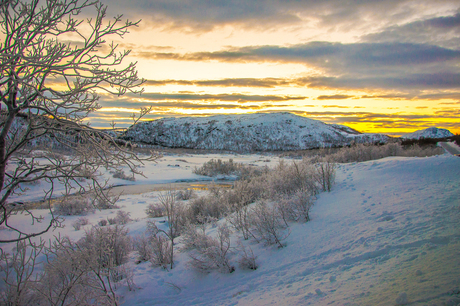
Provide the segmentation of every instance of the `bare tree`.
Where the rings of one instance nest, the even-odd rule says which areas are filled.
[[[176,202],[176,196],[173,190],[169,189],[166,193],[160,193],[159,197],[161,206],[164,210],[167,221],[168,228],[164,230],[157,227],[154,221],[149,221],[149,225],[151,233],[155,239],[156,243],[155,244],[159,246],[165,244],[165,241],[158,235],[162,233],[167,237],[170,242],[170,249],[168,249],[170,253],[169,258],[170,269],[174,268],[173,267],[174,247],[174,241],[180,234],[181,227],[183,227],[184,223],[186,222],[182,220],[183,215],[182,213],[182,209],[179,203]]]
[[[330,192],[335,181],[335,176],[337,165],[335,161],[330,157],[325,157],[317,163],[315,164],[317,181],[321,187],[322,191],[326,191]]]
[[[0,305],[27,305],[36,304],[37,297],[33,289],[35,283],[37,283],[37,275],[34,275],[38,257],[42,252],[44,248],[44,242],[42,241],[36,244],[29,244],[24,241],[18,241],[16,244],[16,248],[11,255],[6,253],[1,252],[0,259],[0,270],[4,284],[3,288],[0,289]]]
[[[0,224],[16,232],[17,236],[11,239],[0,239],[0,243],[22,240],[39,235],[59,225],[59,220],[51,211],[51,219],[47,221],[46,226],[29,233],[8,222],[11,215],[19,210],[29,214],[33,222],[41,222],[42,218],[23,207],[22,203],[12,203],[11,197],[25,192],[28,185],[39,181],[47,183],[49,187],[42,200],[47,201],[55,194],[56,184],[65,185],[63,195],[92,192],[96,197],[108,198],[102,189],[108,183],[98,179],[98,171],[100,167],[117,170],[124,166],[134,173],[139,173],[136,167],[141,161],[137,156],[107,133],[93,128],[83,122],[89,114],[99,109],[99,93],[103,92],[120,96],[126,92],[141,93],[143,80],[138,78],[135,63],[123,64],[130,51],[118,52],[116,43],[107,43],[106,38],[111,35],[122,37],[127,33],[129,28],[137,26],[139,22],[123,21],[121,15],[106,21],[106,7],[97,0],[0,0],[0,26],[1,30],[0,55],[0,102],[5,108],[0,114]],[[31,146],[46,144],[40,154],[30,155]],[[96,12],[94,18],[78,19],[79,15],[92,9]],[[141,117],[149,112],[151,108],[143,108]],[[57,149],[66,152],[65,156],[56,153]]]

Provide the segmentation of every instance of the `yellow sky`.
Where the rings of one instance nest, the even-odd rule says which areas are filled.
[[[460,5],[454,1],[442,1],[436,5],[429,1],[422,1],[416,7],[409,1],[364,4],[351,2],[351,9],[344,8],[339,1],[309,2],[284,1],[254,1],[247,5],[232,0],[226,5],[192,0],[186,5],[179,1],[154,1],[148,6],[136,0],[129,8],[121,2],[113,5],[112,12],[123,9],[128,18],[143,18],[139,27],[130,31],[123,39],[114,40],[123,48],[133,50],[128,61],[137,61],[139,76],[146,79],[144,94],[139,97],[130,96],[121,98],[101,96],[102,109],[89,120],[96,126],[104,126],[108,119],[114,120],[121,126],[129,126],[129,115],[143,106],[153,106],[153,110],[146,120],[170,116],[226,114],[232,113],[287,111],[329,123],[343,124],[361,131],[400,134],[434,126],[448,129],[454,133],[460,133],[460,62]]]

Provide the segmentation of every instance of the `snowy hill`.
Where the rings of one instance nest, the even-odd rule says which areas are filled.
[[[430,128],[415,131],[415,132],[404,135],[400,138],[409,139],[413,139],[432,138],[443,138],[453,136],[455,135],[448,130],[434,127],[430,127]]]
[[[208,117],[186,117],[161,119],[137,124],[129,128],[121,138],[126,140],[169,147],[246,151],[298,150],[322,147],[333,147],[347,145],[351,143],[385,142],[389,137],[381,134],[363,134],[344,126],[326,124],[322,122],[288,113],[259,113],[257,114],[231,115],[220,115]]]

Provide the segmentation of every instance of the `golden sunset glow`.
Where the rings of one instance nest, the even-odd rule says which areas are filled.
[[[344,124],[363,132],[376,132],[398,135],[433,126],[449,129],[452,133],[460,133],[460,5],[455,1],[449,1],[416,3],[408,1],[377,3],[347,3],[347,7],[339,1],[331,0],[318,2],[300,1],[282,1],[219,2],[205,3],[193,0],[186,3],[177,0],[165,1],[155,0],[148,3],[111,1],[108,12],[114,15],[121,13],[131,20],[143,19],[141,23],[121,40],[113,37],[120,50],[130,49],[129,61],[137,62],[138,75],[146,80],[142,96],[126,95],[119,98],[102,93],[100,101],[102,108],[88,119],[94,126],[103,127],[114,119],[122,128],[130,125],[130,116],[142,107],[152,106],[152,111],[144,120],[175,116],[206,116],[216,114],[239,114],[251,112],[289,112],[330,123]]]

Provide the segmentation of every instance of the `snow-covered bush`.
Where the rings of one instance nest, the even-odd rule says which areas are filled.
[[[57,201],[54,205],[54,213],[60,215],[84,215],[91,212],[91,213],[95,211],[95,209],[93,205],[89,199],[83,196],[73,196],[71,197],[66,197],[57,200]]]
[[[194,194],[193,189],[187,189],[183,190],[178,190],[176,193],[176,199],[178,200],[187,201],[185,200],[190,200]]]
[[[443,154],[444,152],[442,148],[434,146],[426,146],[422,147],[417,144],[409,146],[404,146],[399,143],[388,143],[383,145],[361,144],[355,144],[349,147],[342,148],[336,153],[332,154],[332,158],[337,162],[341,163],[352,162],[359,162],[378,159],[390,156],[403,156],[410,157],[414,156],[423,157]]]
[[[144,233],[136,236],[133,240],[133,246],[135,250],[139,254],[138,258],[139,262],[149,261],[151,256],[151,252],[149,238],[147,234],[147,232]]]
[[[122,225],[124,225],[131,221],[130,214],[130,212],[126,212],[126,211],[119,210],[118,212],[117,210],[116,221],[117,219],[117,224]]]
[[[117,210],[116,216],[112,218],[107,218],[109,225],[124,225],[131,221],[130,214],[131,213],[119,210],[118,212]]]
[[[173,263],[172,250],[173,247],[170,240],[162,234],[157,234],[155,235],[151,235],[148,239],[149,260],[153,266],[160,266],[165,269]]]
[[[230,263],[228,257],[231,243],[230,238],[231,232],[227,225],[219,225],[217,231],[217,237],[215,238],[207,235],[203,232],[197,232],[192,236],[197,240],[192,244],[196,247],[188,253],[190,259],[189,264],[194,268],[202,272],[207,272],[211,270],[218,270],[224,273],[231,273],[236,269]]]
[[[255,256],[251,248],[249,247],[246,248],[243,244],[239,243],[239,245],[238,249],[240,257],[238,261],[241,268],[244,269],[256,270],[258,267],[258,265],[256,261],[257,260],[257,256]]]
[[[287,224],[283,221],[282,217],[276,207],[269,206],[266,202],[262,201],[257,203],[251,208],[250,217],[250,223],[252,227],[253,236],[259,241],[263,241],[267,245],[271,245],[276,244],[280,248],[284,247],[282,241],[288,237],[290,233],[288,230]]]
[[[301,189],[309,190],[313,193],[317,193],[317,188],[315,184],[315,174],[314,169],[310,163],[304,162],[297,163],[295,162],[288,164],[284,162],[280,162],[275,169],[271,172],[268,181],[271,193],[268,197],[273,198],[279,194],[283,194],[287,195],[292,194]]]
[[[250,228],[251,227],[249,215],[249,206],[245,202],[240,202],[233,205],[234,213],[229,215],[226,220],[232,225],[234,229],[241,232],[245,240],[249,239],[251,235]]]
[[[150,203],[145,210],[145,212],[149,218],[154,218],[161,217],[165,215],[165,210],[163,206],[161,204],[157,203]]]
[[[195,223],[200,222],[199,217],[203,217],[205,222],[209,222],[209,220],[214,219],[219,219],[227,213],[228,209],[225,202],[220,199],[222,198],[211,195],[205,195],[191,200],[189,205],[188,210],[187,216],[191,223]]]
[[[159,266],[166,269],[173,264],[173,246],[170,239],[163,233],[159,232],[157,228],[154,223],[150,222],[149,221],[147,230],[143,234],[136,237],[133,242],[134,247],[138,254],[138,259],[140,262],[145,261],[150,261],[153,267],[157,267]]]
[[[118,298],[114,291],[114,282],[116,281],[113,276],[116,274],[116,261],[107,259],[111,254],[110,244],[106,246],[102,243],[94,245],[85,241],[76,243],[67,238],[56,239],[46,251],[47,259],[39,281],[36,286],[36,290],[41,297],[43,305],[88,305],[92,304],[103,305],[118,305]]]
[[[40,297],[37,293],[34,286],[38,278],[34,271],[36,265],[38,261],[38,257],[43,251],[44,244],[34,245],[26,244],[26,241],[19,241],[11,255],[4,252],[0,252],[0,273],[3,284],[0,288],[0,305],[39,305]]]
[[[122,264],[127,260],[127,256],[131,249],[131,241],[128,235],[128,230],[122,226],[116,225],[109,227],[92,227],[79,242],[79,245],[83,247],[93,254],[91,255],[96,257],[101,267],[112,266],[117,266]]]
[[[312,208],[314,196],[310,192],[306,190],[298,190],[296,193],[288,197],[285,196],[280,198],[276,203],[276,207],[281,216],[287,225],[287,221],[299,221],[306,222],[310,220],[309,213],[311,206]]]
[[[242,163],[234,163],[232,158],[227,161],[223,161],[220,159],[216,160],[212,159],[206,162],[199,168],[195,167],[193,173],[200,175],[211,176],[211,177],[217,175],[221,174],[226,175],[237,174],[240,168],[242,168]]]
[[[169,264],[171,269],[173,268],[174,258],[174,241],[180,234],[186,222],[184,210],[180,204],[176,202],[176,196],[173,191],[170,190],[165,193],[160,193],[159,197],[160,201],[159,206],[162,206],[167,223],[166,222],[167,228],[165,229],[159,228],[154,221],[148,221],[147,238],[149,245],[149,249],[151,250],[150,259],[153,265],[159,265],[165,267],[166,269]]]
[[[109,172],[112,174],[113,178],[118,178],[123,180],[134,181],[135,181],[134,173],[131,175],[126,175],[124,171],[125,170],[119,169],[117,170]]]
[[[78,231],[80,230],[82,226],[87,225],[89,223],[88,219],[84,217],[80,217],[72,223],[72,225],[76,231]]]
[[[337,165],[331,157],[325,157],[315,164],[316,175],[315,176],[316,180],[320,186],[321,190],[325,192],[326,191],[330,192],[335,181],[335,176]]]
[[[112,197],[100,197],[95,200],[95,207],[100,210],[111,209],[115,209],[120,207],[115,204],[118,201],[119,197],[120,196],[116,196]]]
[[[424,157],[444,154],[444,150],[442,147],[430,146],[426,147],[422,147],[416,144],[406,148],[403,152],[403,156],[409,156]]]

